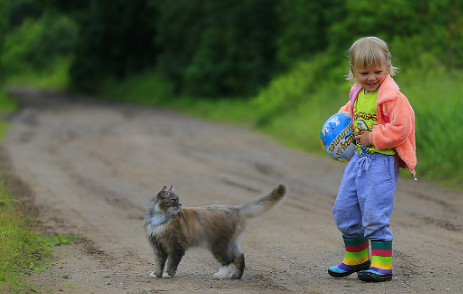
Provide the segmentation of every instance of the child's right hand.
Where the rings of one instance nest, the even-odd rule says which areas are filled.
[[[355,138],[359,144],[363,147],[367,147],[372,145],[371,144],[369,138],[370,131],[360,131],[359,133]]]

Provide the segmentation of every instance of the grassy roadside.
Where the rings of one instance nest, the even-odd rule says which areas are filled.
[[[273,79],[268,86],[260,90],[258,96],[247,99],[204,99],[174,95],[168,83],[155,73],[147,73],[131,77],[121,82],[108,81],[101,91],[101,96],[125,102],[166,107],[176,109],[195,116],[219,122],[245,124],[267,134],[286,146],[321,156],[326,156],[320,145],[320,130],[324,121],[346,103],[350,85],[344,78],[345,70],[344,65],[330,67],[330,58],[322,55],[316,60],[309,62],[302,62],[289,73]],[[416,133],[418,164],[416,169],[419,179],[426,179],[438,182],[450,187],[462,189],[463,159],[463,150],[454,147],[463,145],[463,117],[459,113],[463,107],[463,102],[460,98],[460,82],[463,78],[463,71],[447,69],[433,62],[423,63],[418,67],[411,67],[398,74],[395,78],[402,91],[410,101],[415,111],[416,121]],[[403,175],[410,175],[406,170],[402,170]]]
[[[154,70],[129,76],[123,81],[108,79],[104,82],[99,90],[99,96],[107,99],[137,104],[170,108],[213,121],[231,124],[245,124],[271,136],[287,147],[298,149],[319,156],[326,156],[320,145],[320,130],[324,121],[346,103],[346,98],[350,85],[344,78],[346,71],[344,64],[334,63],[329,54],[321,54],[312,60],[300,62],[288,73],[276,77],[254,97],[244,98],[240,97],[207,99],[176,94],[172,83]],[[446,68],[431,56],[424,54],[419,57],[420,62],[399,69],[398,75],[394,77],[403,92],[410,101],[415,111],[416,121],[416,136],[418,163],[416,170],[419,179],[429,179],[453,188],[463,189],[462,175],[463,171],[463,150],[455,147],[463,145],[463,117],[459,113],[463,106],[463,102],[460,98],[460,86],[463,75],[463,70]],[[8,78],[7,85],[22,81],[27,85],[65,90],[69,82],[67,72],[71,60],[64,58],[52,66],[52,70],[46,74],[21,74]],[[402,170],[404,175],[409,173]]]
[[[51,249],[55,246],[68,243],[77,237],[68,235],[57,235],[49,237],[43,236],[35,230],[36,220],[23,214],[23,208],[22,204],[19,200],[9,193],[4,180],[6,175],[4,171],[0,170],[0,292],[17,293],[36,292],[40,287],[30,282],[28,277],[33,273],[45,270],[48,266],[51,259]],[[18,107],[10,97],[0,90],[0,114],[6,114],[15,110]],[[0,118],[0,142],[8,130],[8,123]]]

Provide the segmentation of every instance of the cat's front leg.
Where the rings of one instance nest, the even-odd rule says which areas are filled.
[[[174,276],[177,270],[179,264],[181,260],[185,253],[185,251],[183,250],[179,250],[170,255],[169,256],[165,273],[164,273],[163,277],[169,278]]]
[[[150,277],[156,278],[160,278],[163,277],[163,273],[167,258],[167,254],[163,251],[156,248],[157,249],[153,249],[154,253],[155,265],[155,269],[154,271],[150,273]]]

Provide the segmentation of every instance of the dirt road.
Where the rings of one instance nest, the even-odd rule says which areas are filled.
[[[272,140],[245,127],[230,127],[196,119],[169,110],[95,102],[51,92],[12,87],[11,92],[24,106],[12,119],[12,128],[2,145],[5,166],[10,166],[12,175],[16,177],[13,186],[31,213],[39,219],[41,228],[48,233],[71,233],[87,237],[87,241],[57,248],[56,253],[59,258],[49,270],[32,277],[43,286],[43,293],[294,293],[463,293],[463,192],[450,190],[425,181],[416,182],[408,178],[401,178],[396,195],[396,204],[391,226],[394,236],[394,279],[390,282],[376,284],[360,282],[355,275],[337,280],[327,275],[327,268],[340,262],[343,256],[342,240],[330,213],[345,165],[324,157],[320,158],[285,148]],[[261,217],[251,220],[241,243],[246,256],[246,268],[242,280],[219,281],[211,277],[220,267],[206,250],[195,249],[187,252],[179,267],[176,277],[169,279],[150,279],[153,257],[143,232],[143,219],[146,205],[151,197],[165,185],[174,184],[183,206],[200,206],[212,204],[239,205],[270,190],[280,182],[285,183],[291,192],[280,206]]]

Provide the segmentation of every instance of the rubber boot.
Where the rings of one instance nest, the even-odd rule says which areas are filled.
[[[372,253],[372,261],[370,266],[367,270],[363,270],[358,272],[358,278],[363,281],[370,282],[379,282],[390,281],[392,278],[392,241],[382,242],[384,241],[371,241]]]
[[[346,250],[345,256],[342,262],[335,266],[330,267],[328,270],[329,275],[336,277],[344,277],[356,272],[370,268],[370,262],[368,252],[368,239],[361,237],[359,238],[343,238]]]

